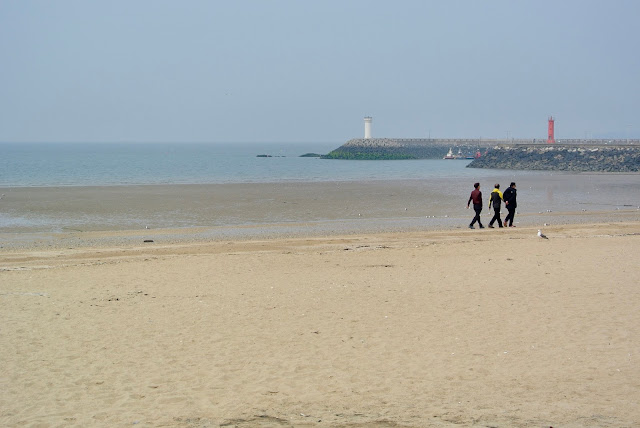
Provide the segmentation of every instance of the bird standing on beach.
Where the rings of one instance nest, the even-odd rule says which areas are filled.
[[[542,233],[539,229],[537,234],[539,238],[548,239],[547,236]]]

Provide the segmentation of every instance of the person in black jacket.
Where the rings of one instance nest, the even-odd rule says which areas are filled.
[[[504,220],[504,225],[510,227],[514,227],[513,222],[516,210],[517,204],[517,196],[516,183],[511,181],[510,187],[505,190],[503,194],[503,199],[506,207],[508,211],[508,215]]]

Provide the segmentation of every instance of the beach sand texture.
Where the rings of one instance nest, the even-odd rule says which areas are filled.
[[[640,338],[639,283],[640,222],[563,226],[545,228],[549,241],[536,237],[537,228],[419,232],[161,245],[13,250],[0,251],[0,371],[0,426],[165,426],[188,427],[228,426],[363,427],[492,426],[632,427],[640,425]]]

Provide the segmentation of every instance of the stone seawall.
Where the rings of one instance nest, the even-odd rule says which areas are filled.
[[[456,155],[460,152],[463,156],[475,154],[480,149],[484,150],[495,145],[498,140],[434,139],[398,139],[378,138],[376,139],[352,139],[321,158],[328,159],[348,159],[371,160],[398,159],[442,159],[451,148]]]
[[[481,158],[473,160],[467,167],[472,168],[482,168],[528,170],[569,171],[584,172],[640,172],[640,146],[631,145],[621,146],[590,146],[560,145],[556,144],[550,145],[532,145],[496,146],[490,149]]]
[[[466,157],[481,152],[483,156],[472,161],[467,167],[482,168],[590,172],[640,172],[640,140],[573,140],[569,142],[550,144],[540,144],[538,140],[515,139],[509,140],[487,139],[421,139],[378,138],[374,139],[352,139],[321,158],[330,159],[382,160],[391,159],[442,159],[451,148],[455,155]]]

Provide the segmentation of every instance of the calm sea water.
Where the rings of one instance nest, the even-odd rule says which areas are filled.
[[[340,145],[335,143],[271,144],[138,143],[134,144],[110,143],[2,143],[0,147],[0,187],[65,186],[95,186],[154,184],[184,184],[304,181],[353,181],[377,179],[421,179],[433,177],[481,178],[491,174],[488,170],[465,169],[469,161],[463,160],[362,161],[330,160],[299,157],[306,153],[326,154]],[[273,155],[267,158],[256,156],[260,154]]]

